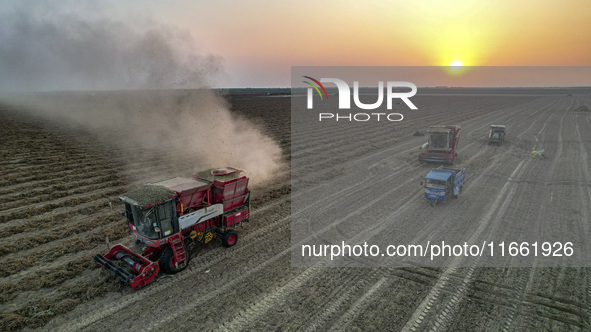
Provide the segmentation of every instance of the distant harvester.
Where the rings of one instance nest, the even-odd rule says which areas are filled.
[[[461,126],[457,125],[450,125],[448,126],[431,126],[427,133],[429,137],[428,144],[426,147],[426,151],[420,153],[418,157],[419,161],[444,163],[449,164],[453,164],[456,156],[457,156],[457,147],[459,143]]]

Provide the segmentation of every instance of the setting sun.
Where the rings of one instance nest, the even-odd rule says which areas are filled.
[[[461,69],[461,68],[463,65],[461,61],[453,61],[450,65],[451,69],[453,70],[457,70]]]

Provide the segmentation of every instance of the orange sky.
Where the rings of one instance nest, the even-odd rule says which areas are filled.
[[[591,1],[583,0],[561,1],[548,0],[492,1],[458,0],[376,1],[222,1],[179,5],[176,9],[168,8],[173,18],[191,31],[202,44],[200,49],[224,56],[230,76],[241,81],[248,76],[271,75],[275,72],[288,73],[291,65],[361,65],[365,66],[448,65],[453,61],[459,61],[468,66],[516,66],[545,65],[574,66],[591,65]]]
[[[180,28],[193,35],[196,49],[203,54],[212,54],[223,58],[226,75],[221,78],[218,85],[228,87],[263,87],[290,86],[290,71],[292,66],[448,66],[457,60],[465,66],[591,66],[591,0],[375,0],[371,1],[349,0],[283,0],[279,1],[259,0],[240,1],[228,0],[173,0],[165,1],[143,0],[84,2],[93,6],[77,6],[78,1],[66,0],[62,10],[78,12],[86,17],[101,9],[114,18],[142,25],[145,30],[155,27],[162,23]],[[0,12],[18,3],[27,13],[36,7],[42,11],[44,2],[39,0],[24,3],[15,1],[0,3]],[[145,21],[159,23],[145,26]]]

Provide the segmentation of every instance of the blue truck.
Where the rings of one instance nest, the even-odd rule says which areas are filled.
[[[444,202],[449,197],[458,198],[462,190],[462,188],[465,182],[465,175],[466,171],[465,168],[461,169],[445,168],[441,165],[439,168],[431,170],[425,177],[424,195],[429,201],[431,206],[435,206],[439,202]]]

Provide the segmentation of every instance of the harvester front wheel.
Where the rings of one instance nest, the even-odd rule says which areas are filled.
[[[224,233],[222,238],[222,242],[225,247],[230,247],[234,246],[237,242],[238,238],[238,235],[236,231],[232,230],[228,230],[228,231]]]
[[[182,244],[184,249],[186,257],[184,261],[178,264],[177,266],[172,248],[169,246],[163,251],[160,260],[160,264],[162,268],[166,271],[170,273],[176,273],[181,271],[185,269],[188,265],[190,258],[190,251],[186,244]]]
[[[430,204],[431,206],[435,206],[437,204],[437,200],[435,199],[430,199]]]

